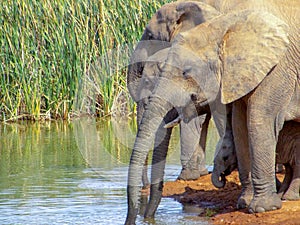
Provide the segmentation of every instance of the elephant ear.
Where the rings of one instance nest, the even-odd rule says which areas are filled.
[[[161,71],[161,69],[165,63],[166,60],[168,55],[169,48],[165,48],[157,52],[148,58],[144,65],[143,74],[142,72],[142,77],[137,85],[137,90],[136,95],[139,100],[143,99],[150,96],[156,84],[156,83]]]
[[[241,14],[227,18],[234,22],[226,31],[221,44],[221,48],[220,57],[222,62],[221,95],[221,99],[222,103],[227,104],[232,102],[240,98],[254,90],[268,74],[280,61],[287,49],[289,41],[288,36],[288,26],[282,21],[276,17],[266,12],[256,12],[247,10],[247,11],[238,12]],[[221,26],[223,26],[225,22],[221,21]]]
[[[163,49],[167,48],[171,46],[171,42],[166,42],[154,40],[150,40],[146,41],[141,41],[139,42],[130,59],[130,62],[128,66],[127,79],[127,87],[131,96],[135,102],[137,102],[141,100],[138,94],[138,88],[140,85],[143,71],[145,64],[149,57],[153,55],[157,52]]]
[[[162,68],[165,63],[166,60],[168,56],[168,51],[169,53],[170,48],[165,48],[157,52],[148,58],[145,63],[144,70],[143,72],[145,73],[145,68],[146,70],[147,65],[152,65],[153,63],[156,68],[155,71],[150,71],[152,75],[157,76],[159,75],[158,72]],[[153,69],[153,66],[150,66],[151,69]]]
[[[220,15],[220,12],[218,11],[213,7],[207,4],[201,2],[191,1],[185,1],[181,2],[177,2],[176,12],[175,17],[173,20],[173,27],[171,27],[170,42],[178,33],[186,31],[193,28],[198,25],[205,22],[210,20],[215,17]]]

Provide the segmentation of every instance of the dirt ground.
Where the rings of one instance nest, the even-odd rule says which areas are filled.
[[[241,189],[241,185],[240,185],[237,172],[235,171],[227,177],[227,183],[225,187],[221,189],[218,189],[213,186],[211,182],[211,174],[199,178],[198,180],[192,181],[182,181],[166,182],[164,186],[163,195],[165,197],[171,197],[182,203],[195,205],[205,209],[198,216],[206,218],[213,224],[236,224],[240,225],[245,224],[276,224],[280,225],[285,224],[291,225],[292,224],[300,224],[300,201],[291,201],[283,202],[283,207],[279,210],[257,214],[250,214],[245,210],[237,210],[236,207],[237,199]],[[278,177],[282,182],[283,174],[278,174]]]

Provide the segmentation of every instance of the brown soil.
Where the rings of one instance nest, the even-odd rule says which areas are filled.
[[[237,172],[235,171],[227,177],[227,183],[224,188],[218,189],[213,186],[211,182],[211,175],[207,175],[199,178],[198,180],[192,181],[170,181],[165,183],[163,192],[163,196],[168,197],[172,197],[182,203],[196,205],[204,209],[203,213],[199,214],[200,217],[209,218],[209,221],[213,224],[240,224],[238,225],[247,224],[286,224],[300,224],[300,201],[291,201],[283,202],[283,207],[279,210],[264,213],[254,214],[249,214],[246,209],[242,210],[237,210],[236,207],[237,199],[239,195],[241,188],[239,181]],[[282,182],[283,174],[278,174],[278,177]]]

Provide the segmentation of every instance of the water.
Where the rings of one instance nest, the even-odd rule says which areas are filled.
[[[117,224],[123,224],[126,216],[126,192],[128,164],[131,150],[135,136],[135,124],[121,123],[110,121],[96,121],[92,119],[80,119],[70,123],[62,122],[28,123],[28,122],[0,125],[0,224]],[[155,221],[149,222],[143,221],[142,217],[138,217],[137,224],[207,224],[197,216],[198,209],[191,210],[170,198],[163,198],[156,214]],[[180,171],[178,134],[172,138],[170,153],[167,162],[165,180],[175,180]]]

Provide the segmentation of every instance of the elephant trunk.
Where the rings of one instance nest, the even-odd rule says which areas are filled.
[[[150,198],[145,213],[144,218],[153,218],[159,204],[161,200],[163,188],[163,182],[165,166],[169,143],[171,136],[172,132],[172,128],[165,129],[163,122],[156,133],[153,155],[152,161],[151,174]],[[177,111],[173,107],[173,109],[169,111],[165,117],[164,122],[167,123],[177,117],[178,115]]]
[[[225,186],[226,182],[225,174],[221,172],[217,169],[214,167],[211,177],[211,180],[213,184],[216,188],[223,188]]]
[[[146,109],[142,118],[136,138],[130,161],[129,169],[128,174],[127,197],[128,201],[128,209],[127,216],[125,224],[134,224],[138,213],[139,204],[138,206],[139,198],[140,186],[142,178],[142,173],[145,160],[153,142],[156,132],[164,123],[163,118],[173,107],[170,103],[163,99],[159,97],[151,97],[148,108]]]

